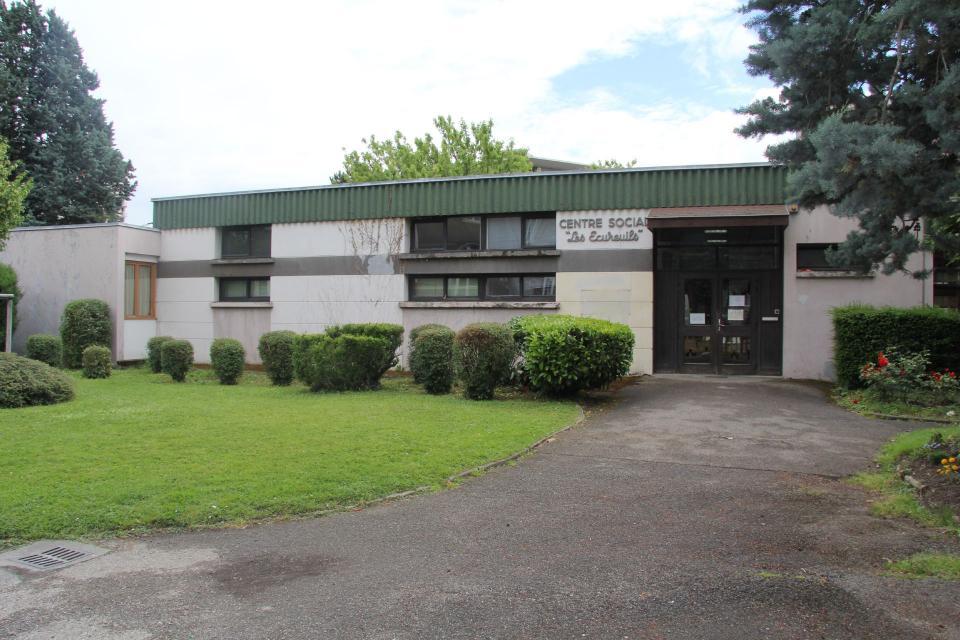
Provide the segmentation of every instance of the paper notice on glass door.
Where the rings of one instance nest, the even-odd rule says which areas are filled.
[[[689,325],[706,325],[706,313],[689,313]]]
[[[744,309],[728,309],[727,314],[727,321],[744,321]]]
[[[728,306],[731,307],[746,307],[746,295],[734,295],[729,295]]]

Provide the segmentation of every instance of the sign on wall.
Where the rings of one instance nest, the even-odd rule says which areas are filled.
[[[563,250],[645,249],[653,249],[653,236],[646,224],[648,210],[631,209],[629,210],[612,210],[567,212],[561,211],[557,213],[557,248]]]

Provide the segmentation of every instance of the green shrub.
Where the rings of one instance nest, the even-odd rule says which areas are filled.
[[[511,365],[516,354],[516,350],[512,334],[505,325],[494,323],[475,323],[466,326],[455,335],[455,363],[457,374],[464,387],[464,395],[468,398],[478,400],[493,398],[495,388],[509,377]]]
[[[8,265],[0,263],[0,293],[13,294],[13,327],[15,331],[18,323],[18,315],[17,311],[22,292],[18,285],[18,278],[14,269]],[[6,321],[6,303],[0,303],[0,350],[5,343]]]
[[[411,332],[412,340],[410,360],[410,367],[415,380],[422,384],[427,392],[433,394],[442,394],[449,393],[454,380],[454,349],[455,333],[449,328],[439,325],[426,325]]]
[[[189,341],[174,339],[163,343],[161,347],[161,353],[162,371],[170,375],[173,380],[179,382],[183,382],[192,366],[194,357],[193,347]]]
[[[833,309],[832,313],[834,333],[834,363],[836,370],[837,382],[844,387],[857,387],[860,383],[859,376],[861,368],[866,363],[875,360],[879,352],[893,346],[903,353],[920,353],[926,351],[930,354],[931,366],[937,370],[948,369],[956,371],[960,369],[960,312],[932,307],[900,308],[879,308],[863,305],[852,305]]]
[[[393,352],[393,343],[377,337],[339,333],[334,336],[323,334],[310,334],[296,337],[294,348],[294,366],[298,377],[314,391],[329,390],[339,391],[372,389],[378,387],[385,359]]]
[[[570,395],[582,389],[602,388],[629,372],[633,354],[634,336],[628,325],[592,318],[577,317],[566,315],[529,315],[513,318],[509,324],[521,354],[518,364],[522,377],[534,390],[553,395]]]
[[[155,373],[162,373],[161,352],[161,347],[165,342],[175,339],[170,336],[158,336],[150,338],[147,342],[147,362],[151,371]]]
[[[112,368],[111,356],[111,352],[109,348],[98,345],[92,345],[84,349],[82,356],[82,373],[85,378],[96,379],[110,377]]]
[[[326,331],[326,335],[335,338],[341,335],[349,335],[364,336],[381,339],[389,346],[383,354],[383,360],[380,365],[380,371],[377,380],[398,363],[399,357],[398,351],[402,343],[403,329],[401,325],[385,323],[356,323],[329,327]]]
[[[217,338],[213,342],[210,349],[210,358],[213,371],[223,385],[234,385],[243,372],[245,361],[245,351],[241,341],[231,338]]]
[[[434,329],[447,329],[444,325],[429,323],[414,328],[409,332],[408,339],[408,359],[410,363],[410,368],[415,383],[422,384],[422,380],[419,379],[417,371],[414,369],[413,362],[415,358],[416,346],[416,340],[419,334],[424,331]]]
[[[260,338],[258,346],[258,351],[266,373],[274,385],[289,385],[294,378],[293,355],[293,347],[296,335],[293,331],[274,331],[263,334]]]
[[[89,346],[98,345],[110,347],[112,339],[112,325],[109,308],[105,301],[94,299],[78,299],[67,304],[63,313],[60,326],[60,333],[63,346],[63,365],[75,369],[81,367],[83,351]]]
[[[0,353],[0,407],[12,408],[37,405],[52,404],[69,400],[74,397],[74,386],[72,380],[61,371],[41,362],[9,353]]]
[[[62,360],[62,341],[58,336],[45,334],[35,334],[28,337],[26,344],[26,353],[29,358],[43,362],[51,366],[60,367]]]

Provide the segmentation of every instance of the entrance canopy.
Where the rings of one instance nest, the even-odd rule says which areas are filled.
[[[787,205],[734,205],[728,206],[651,208],[647,221],[648,228],[655,229],[694,227],[729,227],[752,226],[787,226],[789,218]]]

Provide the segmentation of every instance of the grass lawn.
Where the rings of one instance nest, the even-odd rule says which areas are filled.
[[[77,399],[60,405],[0,410],[0,547],[45,537],[86,537],[162,527],[184,527],[313,512],[353,504],[425,485],[436,487],[454,473],[513,453],[575,420],[579,411],[574,403],[512,398],[477,403],[454,396],[427,396],[406,379],[390,379],[377,392],[313,394],[301,386],[271,387],[262,374],[246,373],[238,386],[220,386],[205,370],[192,372],[186,384],[171,383],[167,376],[140,369],[119,370],[108,380],[77,379]]]
[[[885,572],[890,575],[908,578],[937,578],[949,580],[960,580],[960,556],[953,554],[931,553],[918,553],[907,558],[890,563]]]

